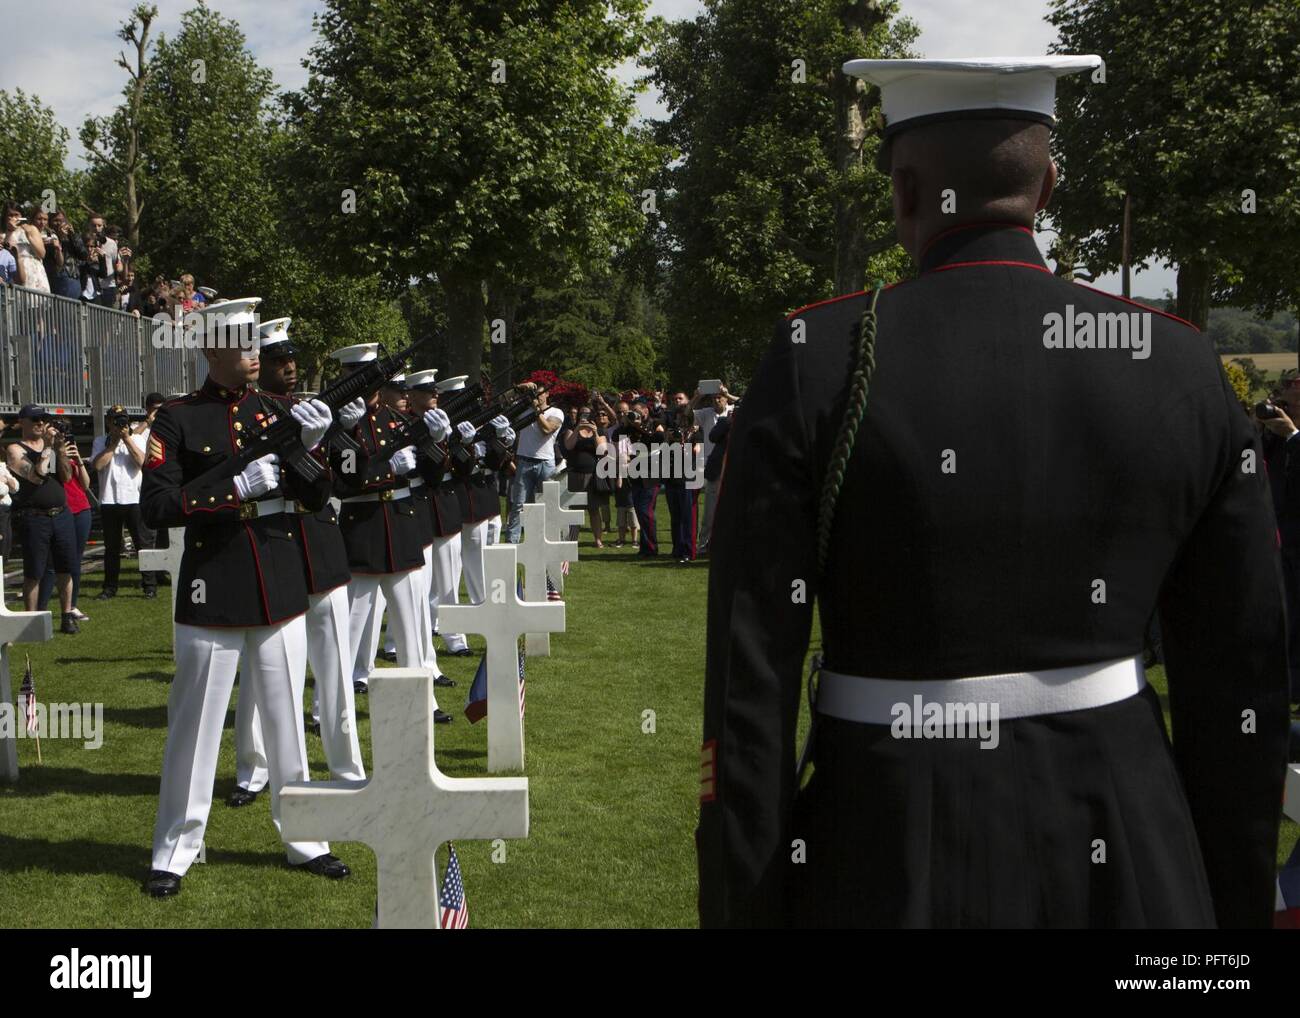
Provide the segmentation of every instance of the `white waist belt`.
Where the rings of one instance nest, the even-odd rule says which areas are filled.
[[[409,488],[413,490],[422,486],[426,483],[423,477],[417,476],[408,479]]]
[[[261,501],[241,503],[239,507],[239,518],[243,520],[262,517],[291,511],[291,504],[281,497]]]
[[[390,489],[384,491],[353,496],[339,500],[345,504],[351,504],[406,499],[410,494],[410,489],[406,487]]]
[[[815,707],[819,713],[854,722],[889,725],[899,716],[898,705],[905,705],[911,712],[918,697],[921,703],[978,703],[997,704],[999,719],[1035,716],[1101,707],[1135,695],[1147,684],[1140,656],[1105,662],[1037,671],[935,680],[890,679],[861,677],[823,670],[819,673]]]

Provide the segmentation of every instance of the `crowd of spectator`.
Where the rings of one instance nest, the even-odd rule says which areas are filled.
[[[102,215],[91,212],[79,232],[61,209],[51,214],[38,204],[25,211],[16,203],[8,200],[3,205],[0,245],[0,281],[47,293],[149,317],[163,314],[176,319],[215,297],[215,290],[196,286],[194,277],[187,273],[172,281],[159,274],[150,282],[135,273],[133,249],[124,240],[122,228],[107,223]]]
[[[543,482],[564,468],[569,491],[586,493],[588,517],[596,548],[604,548],[608,537],[618,549],[630,542],[642,558],[659,556],[654,509],[662,488],[670,515],[673,559],[685,563],[706,555],[731,413],[738,400],[720,383],[702,384],[691,397],[684,391],[651,390],[604,393],[556,384],[543,377],[537,394],[544,409],[535,423],[520,431],[516,453],[517,468],[508,493],[510,509],[504,536],[507,541],[519,540],[521,506],[537,497]],[[552,397],[564,407],[548,406],[547,385]],[[703,514],[698,511],[700,491],[704,492]]]
[[[99,600],[116,596],[124,525],[130,532],[136,550],[153,547],[154,535],[141,523],[138,504],[145,451],[154,415],[164,402],[162,394],[152,392],[146,399],[147,415],[143,421],[131,422],[124,408],[115,405],[106,413],[105,432],[94,440],[89,465],[83,458],[75,441],[56,416],[33,404],[22,406],[15,423],[22,437],[6,446],[0,465],[0,557],[13,558],[16,535],[21,550],[25,610],[44,611],[53,593],[57,592],[62,616],[60,632],[74,634],[88,617],[78,605],[83,557],[91,530],[93,508],[100,508],[105,543],[105,582]],[[154,573],[142,572],[140,581],[146,598],[155,597],[157,582]],[[0,434],[11,424],[0,420]]]

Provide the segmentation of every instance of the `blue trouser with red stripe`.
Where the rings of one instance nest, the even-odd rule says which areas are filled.
[[[670,515],[673,546],[673,557],[677,559],[695,559],[697,550],[696,541],[698,489],[688,487],[684,484],[667,484],[664,489]]]
[[[656,555],[658,551],[656,538],[655,519],[655,505],[660,487],[657,483],[652,485],[638,485],[630,487],[630,498],[638,520],[640,531],[639,554],[645,556]]]

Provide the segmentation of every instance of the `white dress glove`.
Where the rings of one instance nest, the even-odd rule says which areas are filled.
[[[415,469],[416,465],[416,455],[414,446],[407,446],[393,454],[389,461],[390,468],[395,475],[403,475]]]
[[[505,433],[510,430],[509,420],[503,415],[496,415],[489,423],[494,429],[498,438],[504,437]]]
[[[439,409],[430,409],[424,413],[423,419],[427,429],[434,442],[441,442],[449,436],[451,429],[449,417],[445,412]]]
[[[457,426],[458,433],[462,441],[469,441],[475,435],[476,431],[473,425],[466,421],[462,421]]]
[[[291,412],[294,420],[298,422],[302,429],[300,437],[303,444],[309,451],[314,450],[320,442],[333,420],[329,407],[316,398],[293,405]]]
[[[477,458],[481,459],[485,457],[487,452],[486,444],[483,442],[478,442],[474,444],[473,449],[474,454]]]
[[[341,408],[339,414],[339,421],[342,428],[347,431],[351,431],[366,414],[366,402],[359,397]]]
[[[517,436],[515,430],[508,426],[503,434],[499,436],[501,443],[507,447],[513,446]]]
[[[280,471],[277,454],[271,453],[254,461],[247,466],[242,473],[234,477],[234,486],[240,501],[247,501],[259,498],[278,486],[280,478]]]

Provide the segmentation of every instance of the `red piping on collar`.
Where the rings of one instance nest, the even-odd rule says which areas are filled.
[[[861,296],[869,292],[868,290],[861,290],[856,292],[826,299],[806,305],[797,309],[786,316],[787,322],[802,313],[821,306]]]
[[[940,232],[928,240],[922,248],[921,254],[922,258],[936,242],[945,237],[966,230],[993,227],[1020,231],[1032,237],[1034,232],[1023,225],[997,221],[983,221],[959,225]]]
[[[922,275],[926,275],[947,270],[966,267],[989,265],[1021,267],[1033,269],[1052,275],[1051,270],[1042,264],[1011,260],[975,260],[969,261],[944,264],[925,271]]]
[[[1168,312],[1145,305],[1120,295],[1115,294],[1081,283],[1076,282],[1073,284],[1110,298],[1132,305],[1173,320],[1189,327],[1198,332],[1202,331],[1192,323]]]

